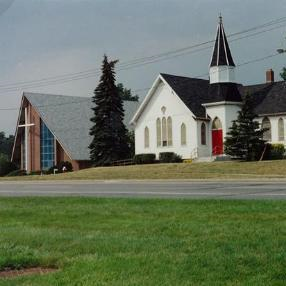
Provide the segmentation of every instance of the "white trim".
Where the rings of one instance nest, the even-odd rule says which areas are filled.
[[[23,94],[21,99],[21,103],[20,105],[18,117],[17,124],[15,132],[14,141],[12,152],[11,159],[10,161],[13,162],[14,155],[16,142],[18,135],[18,129],[21,116],[22,112],[23,105],[24,99],[24,94]]]
[[[187,109],[191,114],[192,116],[196,116],[194,114],[186,105],[178,95],[172,88],[160,73],[159,75],[156,79],[151,88],[148,92],[146,96],[136,112],[132,119],[129,123],[131,125],[136,125],[136,123],[141,114],[142,113],[149,102],[151,98],[155,92],[159,82],[161,81],[162,82],[167,86],[168,86],[172,94],[174,94],[178,99]]]
[[[225,101],[221,101],[219,102],[215,102],[202,104],[202,106],[207,107],[213,106],[224,105],[241,105],[244,103],[240,102]]]
[[[148,103],[157,87],[162,77],[160,76],[162,75],[158,75],[151,88],[150,89],[142,102],[131,120],[129,123],[131,125],[136,125],[136,123],[139,117],[143,111],[145,107]]]
[[[224,47],[227,63],[227,65],[229,65],[229,61],[226,47],[226,40],[224,35],[225,35],[223,24],[221,24],[221,29],[223,33],[222,32],[223,40]]]

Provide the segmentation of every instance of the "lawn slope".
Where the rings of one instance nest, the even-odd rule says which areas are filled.
[[[13,177],[9,178],[2,178],[2,180],[13,180],[17,179],[24,180],[81,180],[86,179],[93,180],[136,179],[140,180],[151,179],[252,179],[275,178],[286,178],[286,160],[279,161],[249,162],[223,162],[201,163],[160,164],[127,166],[117,167],[105,167],[93,168],[70,173],[46,176],[29,176],[18,178]]]

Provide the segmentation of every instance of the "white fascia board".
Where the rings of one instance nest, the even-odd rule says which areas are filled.
[[[168,86],[171,91],[177,98],[185,107],[188,111],[189,113],[190,111],[191,116],[196,117],[194,114],[186,105],[182,100],[172,88],[162,76],[160,74],[161,79],[164,83],[165,84]]]
[[[137,110],[133,117],[129,123],[131,125],[136,125],[136,123],[141,114],[153,95],[159,83],[162,79],[161,75],[158,75],[152,86],[149,90],[147,94]]]
[[[258,114],[257,117],[273,116],[281,116],[286,115],[286,112],[281,112],[279,113],[274,113],[262,114]]]
[[[18,131],[20,120],[21,115],[23,106],[24,98],[24,92],[22,95],[21,102],[19,110],[17,123],[15,133],[13,147],[10,161],[13,162],[14,154],[16,145],[16,141],[18,136]]]
[[[215,102],[202,104],[202,106],[207,107],[222,105],[242,105],[242,102],[238,102],[226,101],[222,101],[218,102]]]

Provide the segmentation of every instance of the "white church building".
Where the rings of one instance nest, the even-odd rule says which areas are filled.
[[[266,140],[271,143],[285,143],[284,127],[286,119],[286,82],[274,82],[274,73],[271,69],[266,72],[266,83],[246,87],[235,82],[235,66],[227,40],[221,17],[217,28],[217,33],[209,70],[209,80],[177,76],[168,74],[160,74],[157,78],[130,122],[135,128],[135,154],[155,153],[158,158],[160,152],[174,152],[186,159],[212,158],[223,155],[224,149],[223,144],[225,136],[232,124],[233,120],[237,119],[237,113],[241,107],[243,94],[249,93],[254,97],[255,105],[255,111],[262,126],[270,129],[264,135]]]

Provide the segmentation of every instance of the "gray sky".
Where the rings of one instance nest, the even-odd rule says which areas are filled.
[[[112,59],[118,59],[122,62],[200,43],[215,38],[218,13],[222,13],[226,33],[230,34],[285,16],[286,0],[151,0],[11,0],[0,0],[0,90],[1,101],[0,108],[19,107],[22,90],[7,92],[1,89],[1,85],[11,83],[33,80],[91,69],[99,68],[104,52]],[[134,90],[149,87],[160,72],[189,76],[196,76],[207,73],[212,50],[208,49],[203,51],[124,71],[117,71],[117,81]],[[229,43],[236,64],[272,54],[280,47],[286,48],[286,23],[285,27],[250,38]],[[264,61],[238,68],[236,73],[238,82],[245,84],[261,83],[265,81],[265,70],[273,67],[278,81],[281,68],[286,64],[286,54]],[[87,97],[92,95],[98,81],[98,75],[87,79],[43,87],[24,88],[25,91],[52,93]],[[0,130],[14,134],[18,111],[0,111]],[[140,91],[139,95],[143,97],[145,93]]]

